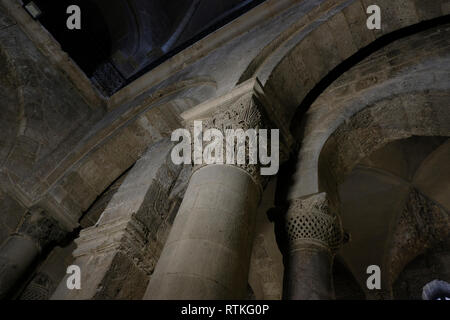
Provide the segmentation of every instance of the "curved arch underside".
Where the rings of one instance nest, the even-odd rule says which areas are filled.
[[[332,157],[341,157],[334,160],[334,176],[340,181],[351,168],[358,160],[391,140],[405,138],[412,135],[431,135],[444,136],[449,134],[448,119],[449,59],[448,52],[448,26],[429,30],[400,40],[370,56],[340,77],[316,100],[304,116],[298,137],[302,146],[298,155],[298,161],[296,175],[296,184],[291,188],[289,197],[293,198],[316,193],[320,191],[319,158],[323,149],[323,154],[327,153]],[[331,142],[337,139],[343,145],[339,147]],[[326,151],[333,144],[335,149]],[[323,148],[328,141],[328,148]]]
[[[357,164],[338,187],[340,213],[344,228],[350,235],[351,241],[342,248],[340,254],[364,288],[367,277],[365,268],[369,265],[375,264],[380,266],[382,271],[382,287],[391,288],[401,270],[414,258],[443,241],[449,235],[450,213],[448,205],[448,178],[450,174],[448,164],[450,145],[447,137],[413,136],[414,137],[394,141],[377,150]]]
[[[433,1],[425,4],[421,1],[407,0],[394,2],[387,0],[376,2],[383,13],[382,30],[369,30],[366,26],[366,8],[373,3],[366,0],[352,0],[348,1],[323,1],[316,9],[305,8],[305,16],[279,37],[279,43],[274,42],[275,46],[265,52],[265,56],[256,58],[253,63],[257,65],[250,74],[259,78],[267,90],[276,94],[286,108],[286,117],[290,121],[297,108],[308,93],[318,83],[331,71],[342,62],[380,38],[399,30],[431,19],[441,17],[449,13],[445,1]],[[310,5],[309,1],[305,1],[305,6]]]

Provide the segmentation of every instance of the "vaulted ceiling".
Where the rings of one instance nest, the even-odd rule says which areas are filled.
[[[450,148],[449,140],[445,137],[412,137],[390,143],[361,161],[351,172],[339,189],[342,203],[341,211],[343,226],[351,236],[351,241],[342,248],[341,256],[364,288],[366,277],[366,267],[373,264],[381,266],[384,276],[382,280],[385,286],[390,286],[406,265],[418,255],[447,238],[450,207],[448,196],[448,182],[450,170],[448,163]]]

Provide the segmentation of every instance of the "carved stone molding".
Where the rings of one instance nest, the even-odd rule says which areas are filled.
[[[320,193],[304,198],[292,200],[285,218],[285,230],[287,237],[288,246],[290,251],[294,251],[301,248],[305,248],[313,246],[317,246],[336,252],[342,244],[343,238],[343,232],[340,220],[338,216],[330,211],[330,209],[326,193]]]

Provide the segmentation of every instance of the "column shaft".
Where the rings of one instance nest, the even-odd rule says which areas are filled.
[[[332,279],[332,256],[329,251],[318,247],[311,247],[292,251],[290,253],[286,260],[287,262],[284,275],[284,280],[283,293],[284,299],[291,300],[329,300],[334,298]]]
[[[255,217],[260,195],[260,189],[247,172],[235,166],[219,165],[211,165],[199,169],[192,176],[184,198],[161,256],[146,293],[145,298],[150,299],[240,299],[245,298]]]

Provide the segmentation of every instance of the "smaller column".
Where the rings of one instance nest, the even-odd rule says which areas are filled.
[[[326,193],[321,193],[304,198],[296,199],[291,201],[284,223],[285,242],[283,250],[285,270],[284,277],[283,298],[290,300],[325,300],[334,299],[334,291],[332,279],[332,266],[335,253],[342,243],[343,233],[338,216],[330,212]]]
[[[21,224],[16,233],[9,236],[0,248],[0,299],[10,298],[13,290],[17,288],[26,275],[32,265],[37,259],[43,249],[47,248],[50,243],[60,241],[66,233],[60,228],[55,220],[46,216],[44,212],[40,211],[28,215]]]

